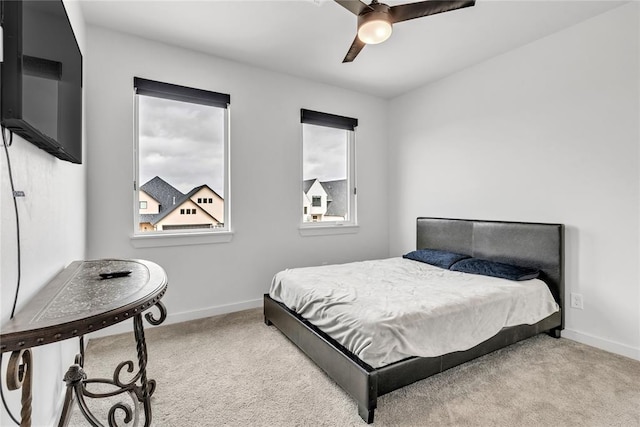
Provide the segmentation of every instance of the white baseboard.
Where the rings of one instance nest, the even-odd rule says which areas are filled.
[[[563,338],[566,338],[575,341],[610,352],[634,359],[640,361],[640,348],[636,348],[587,334],[569,329],[564,329],[561,334]]]
[[[174,313],[168,312],[167,318],[161,325],[167,325],[224,314],[255,308],[262,307],[263,303],[263,298],[218,306],[210,307],[202,309],[184,312]],[[127,320],[110,327],[94,332],[85,336],[85,345],[88,339],[91,339],[124,333],[133,332],[132,320]],[[145,321],[144,329],[155,327]],[[157,316],[158,310],[153,308],[148,311]]]
[[[186,312],[176,313],[172,315],[168,314],[167,319],[162,325],[178,323],[209,317],[261,307],[263,306],[263,298],[252,300],[235,303]]]

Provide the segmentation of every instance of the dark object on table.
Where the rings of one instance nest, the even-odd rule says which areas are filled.
[[[131,273],[130,269],[126,271],[116,271],[101,273],[98,275],[103,279],[108,279],[127,276],[131,274]]]

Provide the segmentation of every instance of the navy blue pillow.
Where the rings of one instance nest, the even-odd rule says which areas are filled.
[[[446,251],[427,249],[421,249],[403,255],[403,258],[405,258],[429,264],[445,269],[449,269],[450,266],[458,261],[462,260],[470,257],[467,255]]]
[[[457,262],[450,267],[450,270],[502,278],[510,280],[519,281],[533,279],[539,277],[539,270],[531,268],[523,267],[491,261],[475,258],[467,258]]]

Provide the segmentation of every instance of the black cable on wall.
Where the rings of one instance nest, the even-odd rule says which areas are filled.
[[[21,273],[20,240],[20,236],[19,217],[16,198],[16,193],[14,187],[13,179],[10,162],[8,147],[12,145],[13,139],[13,133],[10,133],[10,138],[8,143],[7,141],[4,127],[1,127],[2,139],[7,161],[8,171],[10,181],[15,213],[16,223],[17,258],[17,262],[18,272],[16,290],[12,309],[10,317],[12,319],[14,315],[19,292]],[[5,398],[2,385],[0,383],[0,396],[3,405],[7,413],[15,424],[20,425],[20,423],[13,414],[9,408]],[[0,4],[0,30],[1,32],[4,25],[4,0]],[[0,353],[0,369],[2,369],[2,353]]]
[[[10,319],[14,317],[16,307],[19,294],[19,290],[21,281],[21,252],[20,233],[19,214],[16,198],[24,195],[20,192],[16,192],[14,184],[8,147],[12,145],[13,138],[13,134],[10,132],[10,138],[8,142],[7,141],[5,129],[3,126],[0,130],[2,134],[2,139],[7,162],[8,173],[10,182],[14,207],[15,212],[16,228],[17,260],[17,279],[16,288]],[[14,416],[6,403],[2,386],[0,384],[0,395],[4,408],[12,420],[19,426],[20,423]],[[0,352],[0,370],[2,365],[2,355]]]
[[[8,147],[12,145],[13,134],[11,133],[10,141],[7,143],[5,129],[3,127],[1,130],[4,149],[5,151],[7,163],[9,179],[12,193],[16,224],[17,263],[17,285],[10,317],[12,319],[15,314],[21,280],[21,255],[20,232],[19,215],[17,201],[17,197],[21,197],[25,195],[20,192],[16,192],[14,184],[12,171]]]

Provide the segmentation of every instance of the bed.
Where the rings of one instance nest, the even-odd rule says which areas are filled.
[[[367,363],[314,324],[267,294],[264,297],[264,317],[266,325],[274,325],[320,367],[356,401],[359,414],[365,422],[372,423],[379,396],[524,339],[545,332],[558,339],[564,326],[563,302],[564,290],[564,228],[562,224],[551,224],[421,217],[417,219],[417,249],[429,249],[450,251],[482,259],[534,268],[540,271],[539,278],[548,288],[559,309],[533,324],[519,324],[502,328],[494,335],[463,351],[455,351],[430,357],[408,356],[385,364]]]

